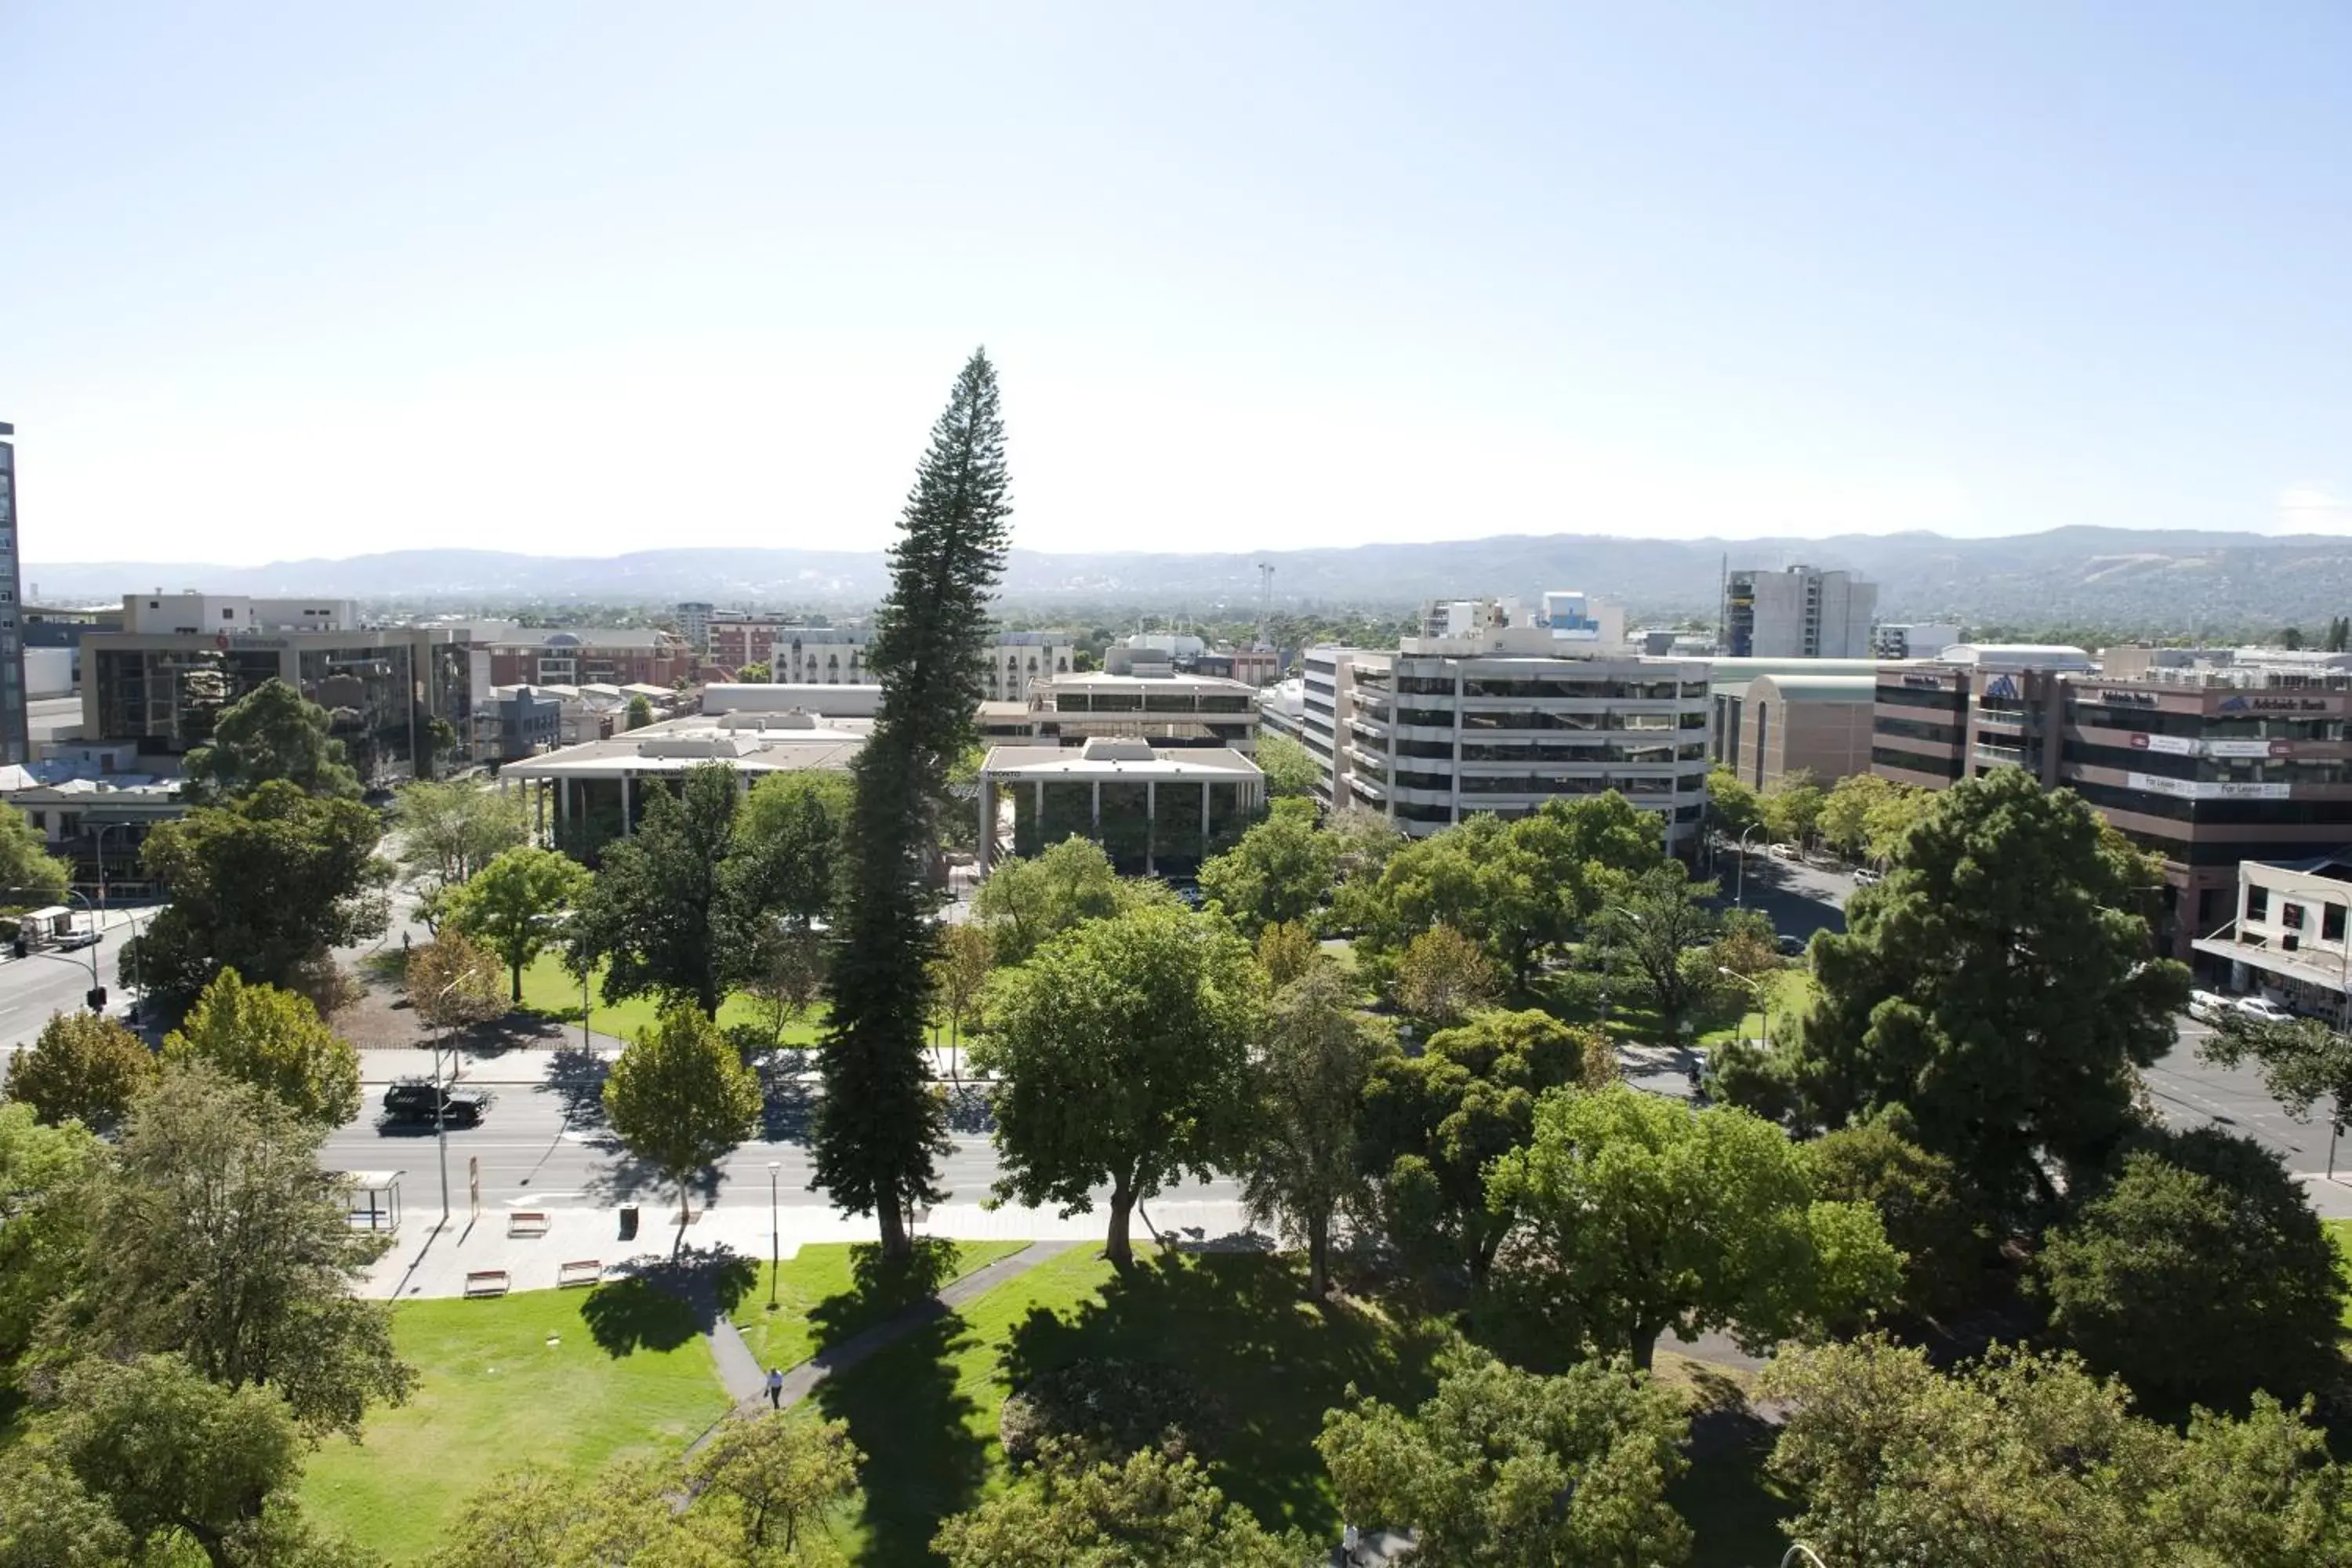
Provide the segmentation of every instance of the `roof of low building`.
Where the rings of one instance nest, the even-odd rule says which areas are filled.
[[[698,716],[664,721],[603,740],[590,742],[505,764],[501,776],[523,779],[561,778],[613,778],[680,773],[713,762],[754,773],[846,768],[862,748],[872,728],[871,721],[819,718],[803,712],[796,714]]]
[[[982,766],[982,776],[999,780],[1048,781],[1058,777],[1080,780],[1220,778],[1237,783],[1260,776],[1260,771],[1250,759],[1228,748],[1156,748],[1140,740],[1098,736],[1080,747],[1005,745],[991,748]]]

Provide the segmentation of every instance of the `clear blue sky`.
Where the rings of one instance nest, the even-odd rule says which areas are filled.
[[[0,419],[15,420],[29,558],[252,561],[426,543],[604,553],[667,543],[881,544],[959,360],[984,342],[1003,374],[1023,545],[1236,548],[1562,531],[1693,536],[1925,528],[1986,535],[2074,523],[2352,530],[2352,7],[2332,5],[16,5],[0,16]]]

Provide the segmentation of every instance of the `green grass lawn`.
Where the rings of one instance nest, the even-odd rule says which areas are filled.
[[[789,1368],[812,1356],[820,1346],[839,1342],[885,1319],[921,1296],[1021,1250],[1028,1244],[1019,1241],[967,1241],[939,1244],[953,1250],[942,1253],[921,1284],[893,1290],[859,1279],[858,1260],[873,1254],[867,1244],[808,1244],[776,1270],[761,1260],[753,1285],[731,1310],[731,1316],[761,1366]],[[779,1308],[769,1310],[772,1275]]]
[[[1417,1403],[1433,1384],[1429,1362],[1444,1339],[1437,1330],[1405,1328],[1367,1306],[1319,1310],[1300,1298],[1304,1267],[1297,1258],[1253,1255],[1192,1255],[1160,1259],[1140,1247],[1135,1277],[1120,1282],[1091,1246],[1080,1246],[1022,1275],[820,1387],[815,1397],[825,1416],[844,1420],[867,1458],[864,1514],[854,1525],[859,1562],[890,1564],[929,1562],[928,1542],[942,1517],[970,1507],[1005,1481],[996,1436],[999,1409],[1017,1373],[1089,1355],[1172,1364],[1191,1376],[1220,1414],[1217,1427],[1200,1446],[1217,1484],[1270,1524],[1334,1534],[1338,1522],[1313,1438],[1351,1380],[1368,1393]]]
[[[616,1457],[676,1453],[726,1410],[729,1404],[687,1307],[642,1287],[605,1286],[592,1291],[532,1291],[490,1300],[425,1300],[395,1306],[393,1329],[401,1355],[418,1369],[418,1385],[406,1405],[373,1412],[360,1443],[331,1439],[309,1458],[302,1498],[326,1525],[397,1562],[419,1560],[437,1545],[441,1527],[471,1492],[504,1470],[530,1465],[570,1470],[592,1469]]]
[[[1789,1022],[1810,1005],[1815,991],[1811,972],[1801,964],[1775,972],[1764,982],[1771,998],[1770,1025],[1777,1037]],[[1742,1015],[1736,1024],[1700,1034],[1697,1040],[1703,1047],[1727,1043],[1736,1037],[1755,1039],[1762,1037],[1766,1023],[1760,1012],[1751,1010]]]
[[[522,979],[522,1010],[568,1023],[578,1024],[582,1012],[582,987],[578,979],[563,968],[557,954],[544,953],[524,969]],[[639,996],[616,1005],[607,1005],[597,991],[602,980],[602,968],[591,978],[592,1008],[589,1026],[595,1031],[629,1041],[656,1021],[658,1007],[652,996]],[[721,1026],[765,1024],[765,1008],[752,997],[739,992],[721,1005],[718,1021]],[[821,1002],[785,1031],[783,1044],[814,1045],[824,1018],[825,1008]]]

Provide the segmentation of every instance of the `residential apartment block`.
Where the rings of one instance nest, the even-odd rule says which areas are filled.
[[[1729,573],[1725,582],[1720,652],[1730,657],[1791,658],[1864,658],[1871,656],[1877,587],[1843,571],[1824,571],[1799,564],[1780,572],[1742,568]]]
[[[1460,601],[1429,606],[1421,637],[1404,638],[1396,653],[1320,647],[1306,651],[1300,737],[1327,770],[1320,792],[1331,805],[1370,806],[1408,833],[1423,837],[1478,813],[1518,816],[1551,799],[1616,791],[1663,818],[1669,847],[1689,847],[1701,834],[1708,765],[1709,692],[1705,661],[1646,658],[1624,647],[1622,613],[1577,595],[1552,594],[1532,611],[1507,600]]]

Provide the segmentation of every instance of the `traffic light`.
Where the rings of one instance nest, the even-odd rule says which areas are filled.
[[[91,988],[86,994],[86,1001],[89,1006],[93,1012],[103,1014],[108,1004],[108,992],[104,986]]]

